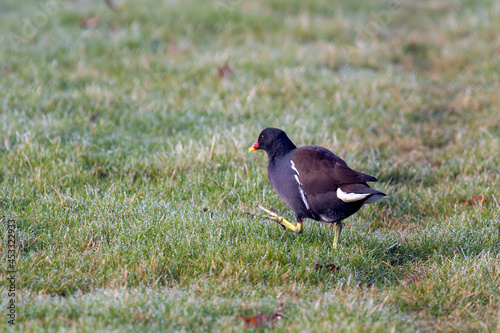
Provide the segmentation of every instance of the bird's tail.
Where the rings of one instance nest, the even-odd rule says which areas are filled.
[[[371,203],[379,201],[388,196],[382,192],[372,188],[365,183],[352,183],[350,184],[343,184],[338,187],[337,194],[338,198],[345,202],[350,202],[362,200],[365,200],[364,203]]]

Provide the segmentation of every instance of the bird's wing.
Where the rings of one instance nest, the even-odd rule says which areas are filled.
[[[304,146],[295,150],[292,156],[292,160],[299,174],[299,178],[302,184],[304,191],[309,195],[314,195],[337,190],[338,186],[342,184],[358,183],[373,182],[378,180],[376,178],[356,171],[349,168],[343,160],[328,150],[318,146]]]

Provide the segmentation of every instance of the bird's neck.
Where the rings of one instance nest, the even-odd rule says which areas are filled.
[[[287,154],[293,150],[297,148],[296,147],[288,138],[285,138],[274,143],[273,147],[272,148],[267,150],[268,157],[270,162],[277,158],[279,158]]]

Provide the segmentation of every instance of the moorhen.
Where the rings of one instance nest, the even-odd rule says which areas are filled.
[[[268,156],[268,178],[273,188],[284,202],[292,209],[296,216],[297,222],[296,226],[280,216],[261,206],[258,207],[270,215],[263,216],[273,220],[297,233],[302,232],[302,222],[304,218],[308,218],[327,223],[334,223],[335,231],[333,247],[337,248],[342,226],[341,221],[358,211],[363,204],[372,203],[385,198],[386,194],[372,188],[366,183],[378,181],[375,177],[352,170],[344,161],[327,149],[317,146],[305,146],[297,148],[288,137],[284,131],[276,128],[266,128],[260,134],[254,145],[250,148],[249,152],[260,149],[265,151]]]

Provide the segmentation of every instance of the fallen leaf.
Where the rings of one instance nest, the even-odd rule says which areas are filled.
[[[336,266],[332,264],[323,265],[319,264],[316,264],[315,267],[315,271],[318,271],[324,268],[331,272],[335,272],[340,270],[340,267]]]
[[[477,195],[475,194],[472,199],[462,199],[462,203],[464,203],[468,205],[469,206],[477,205],[481,205],[485,204],[486,200],[483,196]]]
[[[402,281],[401,282],[402,285],[406,285],[411,284],[418,281],[419,280],[421,276],[419,275],[414,275]]]
[[[281,313],[283,309],[283,305],[281,303],[277,311],[277,312],[271,315],[264,314],[260,314],[254,317],[237,317],[236,319],[240,321],[242,321],[247,325],[256,327],[265,325],[272,322],[275,319],[281,318]]]
[[[221,78],[227,78],[233,75],[233,71],[229,66],[227,62],[223,65],[223,66],[218,68],[218,76]]]
[[[185,50],[178,46],[179,45],[172,41],[169,41],[168,46],[168,52],[172,54],[184,54],[185,52]]]
[[[95,123],[98,117],[98,113],[93,113],[89,118],[89,122],[91,123]]]
[[[357,286],[361,288],[365,288],[364,287],[368,288],[372,288],[374,286],[374,282],[370,281],[366,281],[358,280],[357,282]]]
[[[97,178],[102,179],[106,177],[107,177],[107,173],[103,171],[101,167],[99,167],[101,166],[97,167],[97,171],[94,174],[94,176],[99,177]]]
[[[104,0],[105,3],[111,10],[116,11],[117,11],[117,9],[113,1],[111,0]]]
[[[422,273],[414,275],[413,275],[402,281],[401,282],[402,285],[408,285],[417,282],[424,276],[427,274],[427,271],[424,269]]]
[[[420,278],[420,276],[418,275],[412,275],[414,276],[410,276],[406,281],[410,282],[414,282],[419,280]]]
[[[86,29],[94,28],[100,21],[100,17],[96,15],[86,19],[80,19],[80,24],[81,28],[88,28]]]

